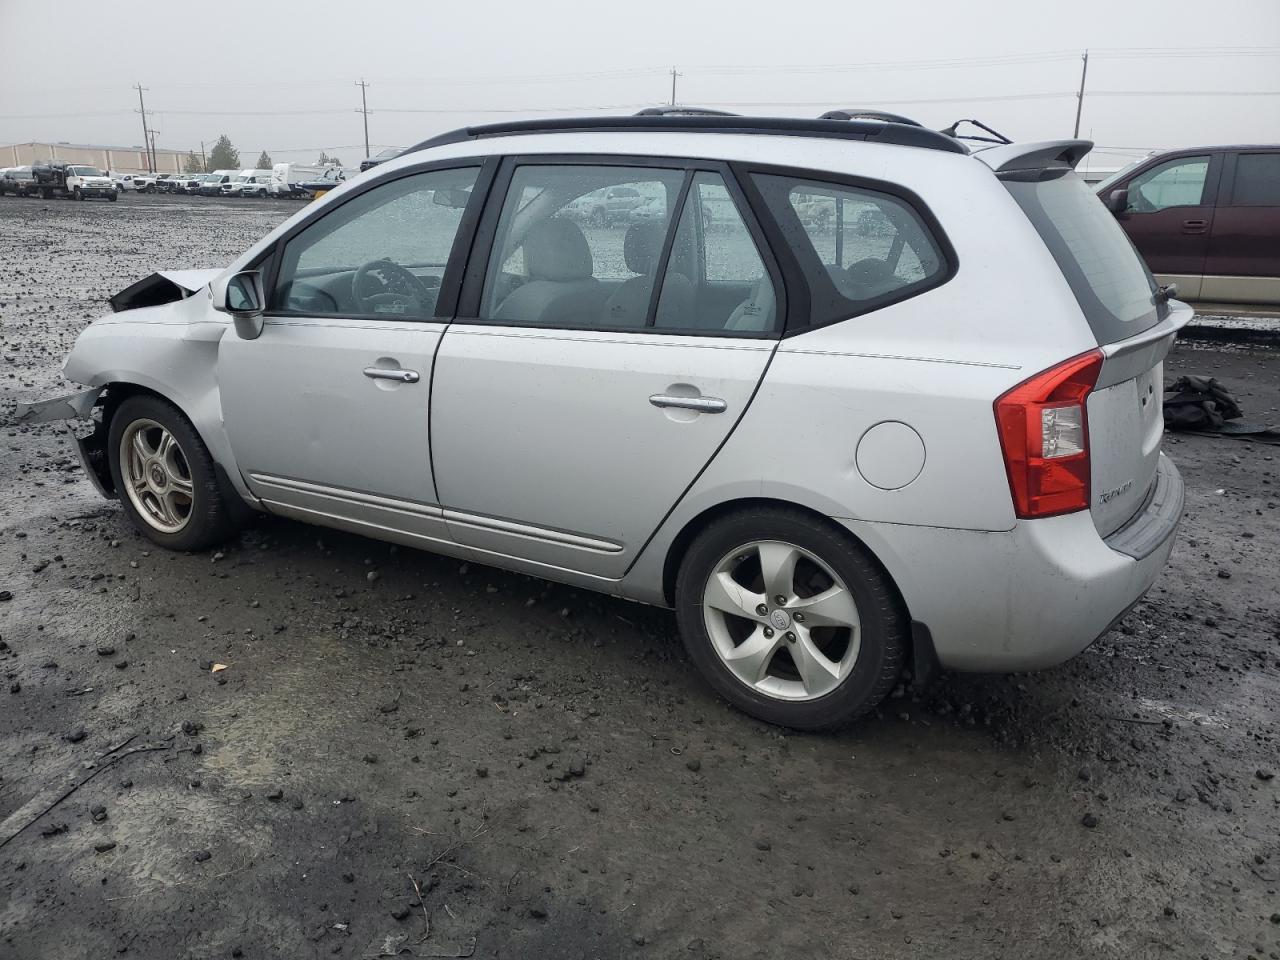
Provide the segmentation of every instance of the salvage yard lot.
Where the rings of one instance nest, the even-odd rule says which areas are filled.
[[[1176,436],[1165,447],[1187,479],[1187,512],[1171,564],[1147,599],[1087,653],[1057,670],[1011,677],[945,677],[928,691],[899,690],[876,716],[836,736],[793,735],[743,717],[716,700],[686,661],[670,614],[524,577],[267,517],[217,554],[167,554],[136,535],[117,505],[97,498],[56,425],[0,430],[0,957],[81,958],[366,957],[395,946],[429,957],[1280,957],[1280,525],[1275,446]],[[0,199],[0,407],[56,388],[65,351],[110,294],[157,268],[220,266],[298,207],[283,203],[126,195],[116,205]],[[1280,353],[1178,345],[1166,372],[1215,374],[1236,393],[1248,417],[1280,423]]]

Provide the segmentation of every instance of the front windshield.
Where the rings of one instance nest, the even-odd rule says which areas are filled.
[[[93,167],[85,166],[74,166],[71,168],[73,175],[84,177],[94,177],[103,175],[99,170]]]
[[[241,175],[234,177],[234,182],[245,182],[251,178]]]

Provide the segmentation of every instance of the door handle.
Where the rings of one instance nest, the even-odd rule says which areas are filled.
[[[711,397],[688,397],[657,394],[649,397],[649,402],[654,406],[660,408],[672,408],[687,409],[712,414],[725,412],[727,405],[723,399]]]
[[[405,383],[417,383],[420,379],[419,373],[413,370],[394,368],[367,367],[362,371],[365,376],[372,379],[382,379]]]
[[[1207,225],[1207,221],[1203,219],[1191,219],[1184,220],[1182,224],[1185,233],[1203,233]]]

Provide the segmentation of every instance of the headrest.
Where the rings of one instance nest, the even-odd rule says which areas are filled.
[[[625,234],[623,248],[624,258],[627,268],[634,273],[644,275],[652,274],[656,269],[666,231],[666,222],[642,222],[631,225]]]
[[[531,279],[557,281],[577,280],[591,277],[593,273],[593,262],[589,246],[581,229],[571,220],[552,218],[540,221],[531,227],[524,241],[525,262]]]

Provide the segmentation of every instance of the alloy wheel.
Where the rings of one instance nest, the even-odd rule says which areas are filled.
[[[856,602],[847,586],[829,565],[812,553],[790,543],[769,540],[751,542],[728,553],[716,564],[703,589],[703,617],[712,646],[722,663],[737,680],[757,692],[775,699],[791,701],[812,700],[830,693],[848,677],[857,659],[861,643],[861,623]]]
[[[119,462],[127,493],[135,509],[150,526],[163,533],[172,534],[181,531],[190,520],[194,503],[192,474],[184,452],[169,430],[154,420],[138,419],[129,424],[121,436],[119,452]]]

